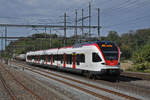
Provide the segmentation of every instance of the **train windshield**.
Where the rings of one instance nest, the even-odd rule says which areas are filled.
[[[99,42],[98,44],[101,49],[102,52],[105,58],[105,60],[117,60],[118,58],[118,49],[116,45],[112,42]]]

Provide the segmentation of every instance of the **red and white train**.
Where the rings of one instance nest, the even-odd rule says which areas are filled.
[[[55,67],[61,70],[62,69],[70,69],[74,71],[79,71],[83,73],[88,73],[89,76],[100,76],[107,75],[117,77],[120,75],[120,52],[119,47],[116,46],[115,43],[108,41],[96,41],[94,42],[88,42],[84,43],[76,44],[70,47],[56,48],[46,50],[36,51],[32,51],[27,53],[26,56],[26,62],[27,62],[31,64],[46,66],[53,67],[51,68]]]

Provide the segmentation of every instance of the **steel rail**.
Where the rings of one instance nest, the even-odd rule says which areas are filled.
[[[9,73],[10,76],[19,84],[27,91],[33,95],[34,96],[38,98],[38,100],[42,100],[41,97],[36,94],[30,89],[28,88],[18,80],[17,80],[15,76],[10,72],[1,64],[1,68],[2,66],[4,70],[8,73]]]
[[[7,93],[9,94],[11,99],[13,100],[17,100],[16,96],[15,96],[11,90],[9,88],[5,82],[0,72],[0,79],[3,86]]]
[[[126,77],[132,78],[136,78],[144,80],[146,80],[150,81],[150,74],[149,73],[145,73],[135,72],[123,72],[122,71],[121,76]]]
[[[48,72],[48,71],[40,70],[40,69],[38,69],[40,71],[45,73],[50,74],[58,77],[61,77],[61,78],[67,79],[67,80],[70,80],[74,82],[79,83],[88,86],[89,87],[95,88],[99,90],[101,90],[112,94],[126,98],[126,99],[130,99],[130,100],[140,100],[140,99],[133,97],[117,92],[110,90],[95,85],[89,84],[89,83],[82,82],[83,81],[76,80],[68,77],[62,76],[57,74],[54,74],[54,73]],[[27,68],[27,66],[26,65],[21,65],[25,67],[25,69],[32,70],[31,68]],[[25,66],[26,66],[26,67]],[[36,69],[37,70],[37,69]],[[39,72],[38,73],[39,73]]]
[[[36,71],[26,67],[23,69],[26,69],[30,71],[38,74],[48,78],[56,81],[64,84],[77,89],[89,94],[102,99],[107,100],[114,100],[110,98],[102,95],[89,90],[76,85],[74,85],[65,81],[52,77],[42,73]],[[20,65],[15,64],[18,66]],[[21,66],[23,66],[22,64]]]

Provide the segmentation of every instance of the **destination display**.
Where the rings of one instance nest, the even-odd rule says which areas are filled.
[[[102,47],[112,47],[112,45],[108,45],[102,44]]]

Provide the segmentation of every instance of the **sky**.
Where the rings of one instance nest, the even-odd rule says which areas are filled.
[[[77,9],[78,15],[78,19],[82,18],[81,17],[81,10],[83,7],[84,11],[84,16],[88,16],[88,7],[90,1],[91,3],[91,9],[92,17],[91,15],[92,25],[97,25],[97,8],[100,8],[100,23],[102,28],[101,29],[101,35],[105,37],[108,33],[108,32],[112,30],[117,31],[119,35],[126,33],[131,30],[134,30],[146,28],[150,28],[150,0],[0,0],[0,24],[36,24],[57,25],[63,25],[63,18],[65,11],[67,14],[67,25],[74,25],[75,23],[75,9]],[[43,29],[23,28],[8,28],[8,36],[27,36],[33,34],[33,33],[44,32],[44,30]],[[63,30],[53,29],[52,32],[54,33],[58,33],[59,35],[63,35]],[[67,36],[70,36],[74,34],[74,30],[68,30],[67,32]],[[4,27],[0,27],[0,35],[5,32],[4,31]],[[92,30],[92,35],[95,36],[97,35],[97,30]],[[88,25],[88,19],[85,19],[84,22],[85,25]],[[81,34],[81,30],[78,30],[78,34]],[[81,25],[81,22],[79,22],[78,25]],[[47,32],[49,32],[49,29],[47,29]],[[86,33],[89,30],[85,30]]]

